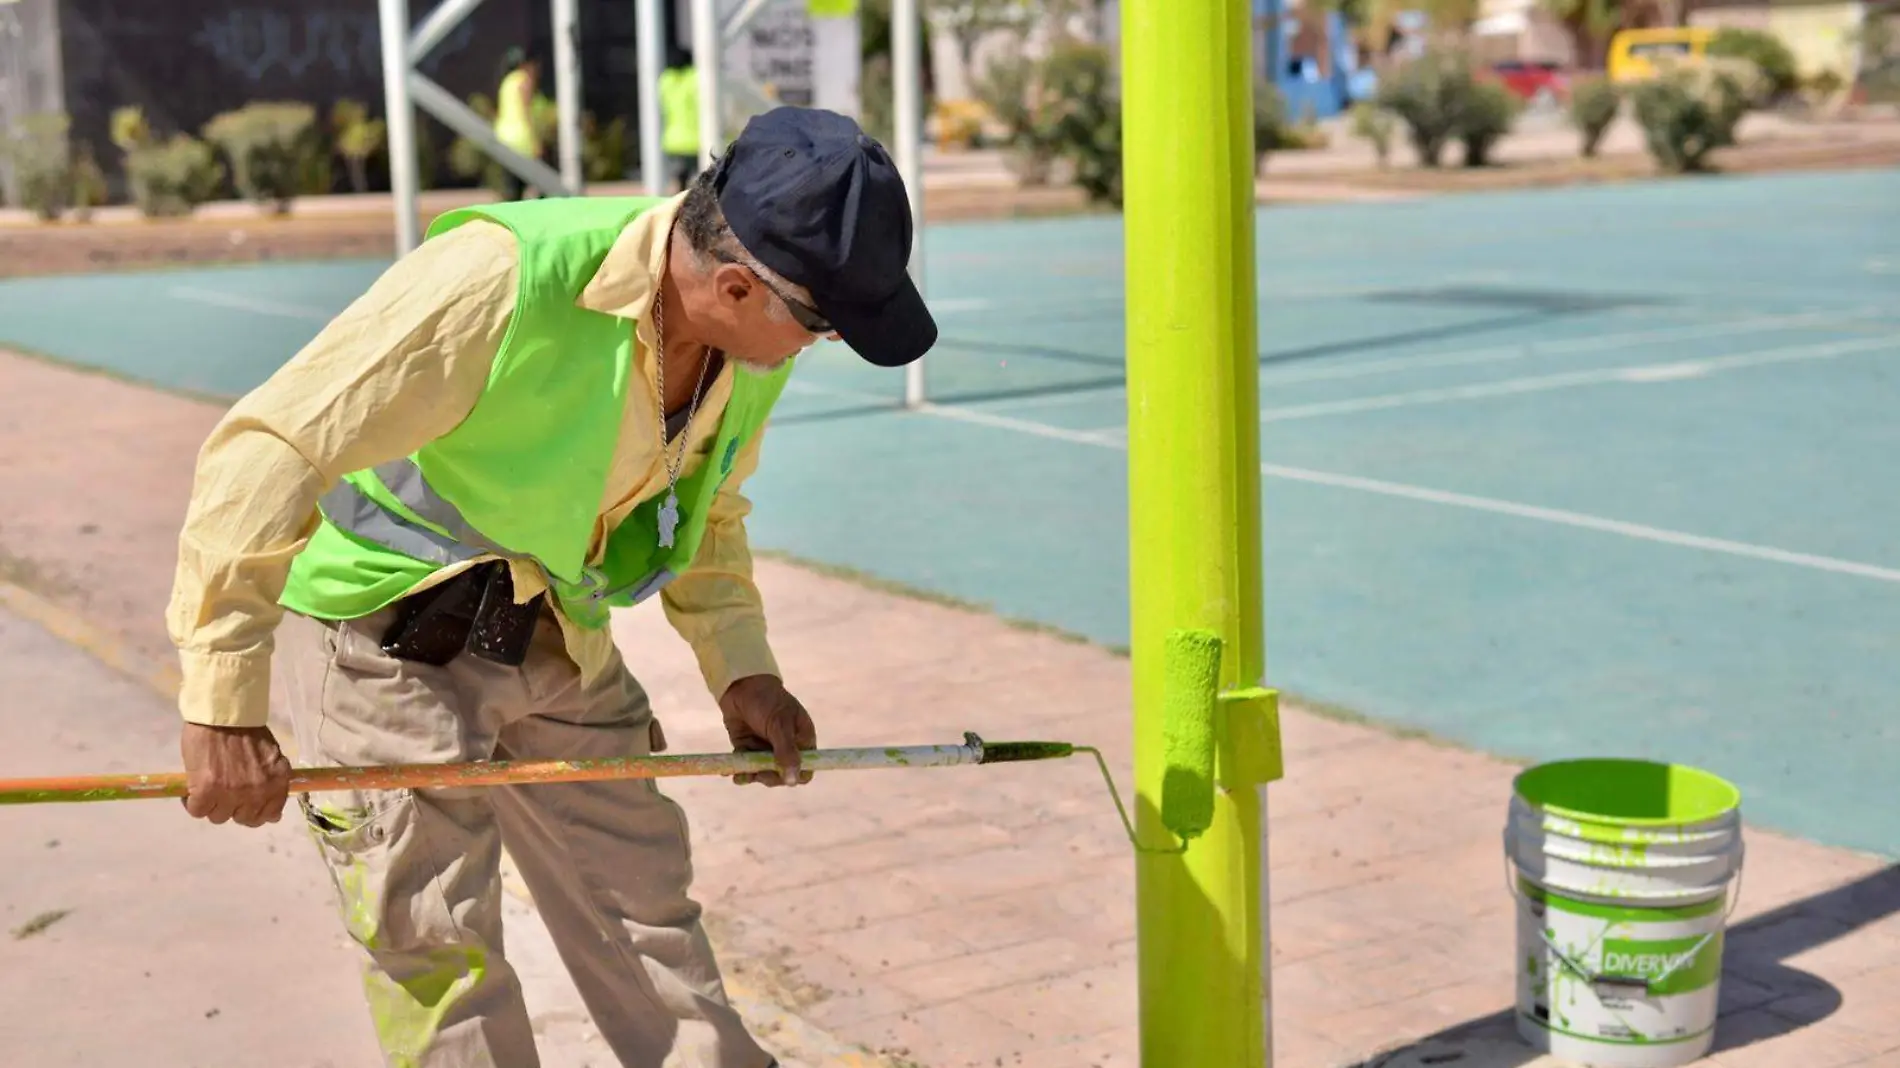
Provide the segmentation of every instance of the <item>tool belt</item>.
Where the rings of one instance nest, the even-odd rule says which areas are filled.
[[[505,561],[491,561],[470,568],[444,582],[398,601],[396,618],[380,640],[381,649],[391,657],[438,666],[446,665],[465,652],[502,665],[519,666],[525,659],[546,595],[537,595],[524,604],[516,604],[511,569]]]

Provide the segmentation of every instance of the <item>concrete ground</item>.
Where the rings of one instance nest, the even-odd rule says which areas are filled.
[[[795,1064],[893,1065],[1071,1068],[1136,1064],[1131,863],[1124,838],[1093,769],[1081,763],[829,775],[796,792],[738,788],[717,780],[673,785],[693,821],[699,887],[741,1002]],[[0,811],[0,1006],[0,1064],[355,1065],[372,1063],[338,928],[327,916],[320,867],[287,826],[260,833],[194,825],[166,801]],[[1498,839],[1513,766],[1488,757],[1292,710],[1286,716],[1287,779],[1269,790],[1274,1004],[1278,1068],[1339,1068],[1364,1061],[1515,1068],[1534,1060],[1506,1036],[1512,987],[1511,903],[1501,883]],[[0,776],[170,768],[175,762],[159,621],[192,454],[215,408],[111,380],[0,354],[0,546],[6,547],[0,676],[12,698],[0,704]],[[787,679],[816,714],[822,745],[1048,736],[1102,745],[1128,783],[1127,663],[1108,652],[943,605],[911,600],[767,560],[759,569]],[[1811,1068],[1900,1064],[1900,871],[1880,860],[1753,830],[1746,886],[1729,942],[1716,1064]],[[718,747],[724,739],[684,647],[649,610],[619,617],[616,634],[653,696],[677,751]],[[556,1065],[606,1065],[523,904],[510,930]]]

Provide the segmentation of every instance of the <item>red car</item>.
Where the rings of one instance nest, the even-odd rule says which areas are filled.
[[[1568,97],[1568,74],[1555,62],[1511,60],[1494,64],[1491,72],[1509,91],[1527,101],[1547,104],[1564,102]]]

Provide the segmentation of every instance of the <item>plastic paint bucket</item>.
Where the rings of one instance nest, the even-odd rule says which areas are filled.
[[[1739,791],[1724,780],[1696,768],[1634,760],[1590,759],[1541,764],[1517,776],[1504,837],[1511,889],[1518,902],[1518,1033],[1535,1048],[1591,1068],[1670,1068],[1691,1063],[1709,1052],[1717,1017],[1724,929],[1736,897],[1743,856]]]

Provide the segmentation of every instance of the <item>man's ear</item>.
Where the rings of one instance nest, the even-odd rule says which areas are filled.
[[[735,305],[743,304],[752,294],[757,285],[757,281],[748,270],[738,264],[721,263],[714,272],[714,287],[723,302]]]

